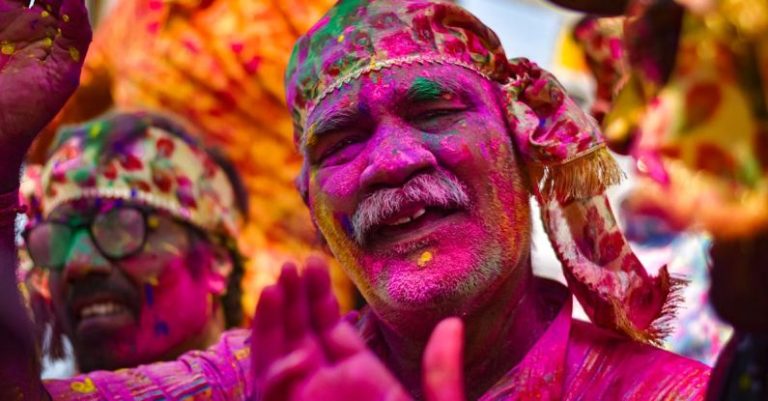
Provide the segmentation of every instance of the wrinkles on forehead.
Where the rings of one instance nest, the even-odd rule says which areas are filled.
[[[461,99],[470,103],[470,98],[478,96],[475,92],[480,89],[468,84],[455,75],[466,74],[483,79],[480,75],[461,68],[449,66],[436,66],[423,69],[392,69],[381,72],[374,72],[339,89],[323,100],[308,118],[306,134],[302,144],[302,151],[306,156],[323,136],[358,123],[364,119],[370,117],[370,107],[386,107],[395,112],[399,109],[403,110],[423,104],[444,100]]]

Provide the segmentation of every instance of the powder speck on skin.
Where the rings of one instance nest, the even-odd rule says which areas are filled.
[[[418,267],[423,267],[429,262],[433,259],[433,254],[429,251],[424,251],[419,258],[417,262]]]
[[[154,326],[154,330],[156,334],[166,336],[169,334],[169,330],[168,326],[165,322],[161,321],[157,321]]]
[[[76,62],[79,62],[80,58],[80,54],[79,50],[73,47],[71,47],[67,50],[69,50],[69,53],[72,60]]]
[[[145,295],[145,299],[148,306],[152,306],[154,303],[154,292],[153,287],[151,284],[147,283],[144,285]]]
[[[0,52],[5,55],[12,55],[15,51],[15,46],[14,44],[3,41],[0,45]]]

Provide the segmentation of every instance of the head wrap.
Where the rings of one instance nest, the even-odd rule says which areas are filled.
[[[768,60],[765,56],[768,45],[768,4],[763,1],[739,0],[676,1],[640,0],[631,2],[625,32],[631,74],[605,121],[606,134],[617,142],[632,145],[628,150],[637,161],[637,168],[642,178],[635,202],[665,217],[678,228],[704,229],[718,237],[747,236],[768,227],[768,89]]]
[[[231,238],[237,238],[242,219],[233,185],[224,170],[190,135],[191,129],[166,117],[143,112],[115,114],[83,125],[62,129],[50,157],[40,173],[40,202],[29,209],[39,211],[39,218],[46,218],[57,206],[70,201],[88,198],[123,199],[164,211],[205,231],[227,235]]]
[[[578,108],[553,76],[525,59],[508,60],[496,35],[474,16],[455,4],[440,1],[342,0],[295,45],[286,80],[287,100],[293,116],[295,139],[301,145],[312,128],[306,125],[307,119],[319,102],[344,85],[370,72],[397,66],[404,67],[431,64],[452,65],[467,69],[497,83],[502,90],[514,144],[521,153],[534,185],[533,191],[542,208],[542,218],[548,235],[563,266],[567,282],[594,323],[644,341],[658,341],[665,331],[666,322],[675,300],[675,290],[680,283],[669,275],[664,267],[657,277],[650,277],[630,249],[618,227],[603,191],[608,186],[619,181],[622,173],[606,149],[600,132],[595,122]]]

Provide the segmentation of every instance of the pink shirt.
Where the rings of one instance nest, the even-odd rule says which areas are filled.
[[[552,306],[555,316],[549,327],[521,362],[502,377],[480,400],[594,401],[599,400],[624,401],[676,401],[703,400],[710,372],[708,366],[660,349],[633,341],[587,323],[571,319],[572,298],[566,288],[558,283],[541,279],[538,283],[546,301]],[[252,389],[248,337],[248,330],[232,330],[225,333],[219,343],[205,351],[191,351],[178,360],[109,372],[94,372],[70,379],[45,381],[45,385],[55,401],[82,400],[246,400]],[[381,344],[373,317],[366,311],[360,322],[361,333],[372,349]]]
[[[225,332],[217,344],[204,351],[190,351],[175,361],[158,363],[114,371],[97,371],[62,380],[48,380],[43,383],[55,401],[108,401],[158,401],[162,400],[207,401],[229,401],[246,400],[252,390],[250,368],[250,330],[237,329]]]

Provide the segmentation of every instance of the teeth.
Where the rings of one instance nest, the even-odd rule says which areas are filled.
[[[99,303],[90,305],[83,308],[80,312],[81,318],[87,318],[95,316],[102,316],[114,314],[125,311],[126,310],[125,306],[116,303],[110,302],[105,303]]]
[[[403,217],[388,225],[393,226],[405,224],[411,221],[412,220],[411,217]]]
[[[414,220],[420,217],[426,213],[426,211],[423,207],[422,209],[420,209],[412,216],[411,217],[412,220]]]
[[[426,213],[426,210],[423,208],[421,208],[412,215],[413,216],[408,217],[404,217],[397,220],[389,224],[389,226],[394,226],[406,224],[420,217]]]

